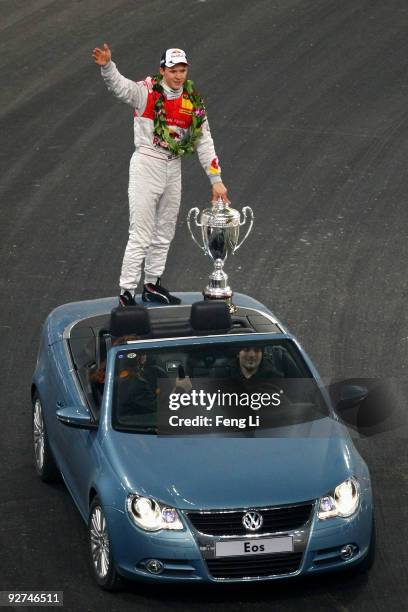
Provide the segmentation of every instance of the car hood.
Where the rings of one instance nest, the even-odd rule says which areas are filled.
[[[194,509],[229,508],[293,503],[316,499],[332,489],[353,473],[356,452],[347,432],[342,425],[332,419],[326,418],[306,425],[294,426],[287,430],[275,430],[273,437],[221,437],[213,435],[184,437],[162,437],[110,431],[103,444],[106,455],[126,492],[133,492],[153,497],[169,505],[184,509]]]

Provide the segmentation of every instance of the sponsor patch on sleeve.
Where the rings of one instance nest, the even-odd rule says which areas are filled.
[[[210,166],[209,167],[209,172],[214,175],[220,174],[221,170],[218,162],[218,158],[216,156],[211,162]]]

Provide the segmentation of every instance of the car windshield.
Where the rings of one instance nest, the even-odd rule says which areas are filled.
[[[226,435],[282,427],[311,422],[329,416],[328,407],[306,363],[293,341],[286,339],[270,341],[256,340],[154,348],[149,349],[133,347],[119,350],[116,356],[114,379],[112,421],[114,429],[143,433],[157,433],[161,435],[190,435],[196,433],[214,433]]]

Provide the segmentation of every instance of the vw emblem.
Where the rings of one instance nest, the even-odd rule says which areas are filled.
[[[263,517],[259,512],[255,511],[249,511],[244,514],[242,521],[243,525],[247,530],[252,531],[256,531],[260,529],[263,523]]]

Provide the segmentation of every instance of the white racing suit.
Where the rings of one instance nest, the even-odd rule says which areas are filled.
[[[120,279],[121,290],[134,291],[141,277],[142,265],[145,259],[145,283],[154,283],[163,273],[170,244],[174,236],[181,197],[181,158],[170,153],[154,136],[154,105],[156,92],[153,92],[151,76],[142,81],[136,82],[122,76],[117,69],[115,63],[111,61],[100,70],[108,88],[116,97],[132,106],[134,110],[134,135],[135,151],[130,162],[128,195],[129,199],[130,222],[129,237],[124,256]],[[165,93],[165,107],[167,124],[174,138],[183,139],[189,128],[193,108],[188,96],[181,90],[175,93],[163,84]],[[202,126],[202,134],[196,148],[200,162],[212,183],[221,182],[221,173],[207,119]]]

